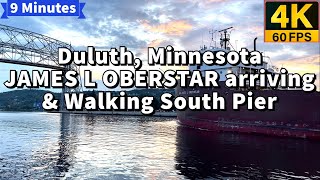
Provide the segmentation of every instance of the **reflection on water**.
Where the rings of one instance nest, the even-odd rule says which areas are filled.
[[[206,132],[179,127],[173,118],[106,116],[95,116],[67,115],[40,113],[0,113],[0,179],[32,179],[55,178],[72,178],[79,177],[87,179],[93,178],[108,179],[159,179],[232,178],[255,179],[302,178],[320,178],[320,143],[297,139],[275,138],[234,134],[230,133],[218,133]]]
[[[242,134],[224,133],[218,133],[202,131],[178,127],[177,134],[177,154],[176,159],[177,163],[176,167],[182,174],[191,179],[198,178],[206,178],[211,177],[218,178],[229,177],[227,178],[260,179],[277,179],[298,178],[305,179],[309,178],[320,179],[320,144],[317,142],[313,142],[301,139],[294,139],[271,137],[247,135]]]

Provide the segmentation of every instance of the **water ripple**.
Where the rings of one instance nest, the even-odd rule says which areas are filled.
[[[88,179],[198,179],[206,178],[227,179],[314,179],[320,178],[319,157],[319,143],[293,139],[283,139],[225,133],[218,133],[206,132],[179,127],[174,118],[136,117],[112,116],[88,116],[39,113],[0,113],[0,179],[71,179],[75,178]]]

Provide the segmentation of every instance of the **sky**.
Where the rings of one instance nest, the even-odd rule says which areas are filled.
[[[202,44],[210,45],[211,39],[209,32],[211,30],[218,30],[233,26],[234,28],[231,33],[231,42],[233,46],[239,48],[244,47],[253,50],[253,39],[258,36],[257,48],[270,58],[271,64],[287,68],[289,72],[301,73],[317,73],[317,78],[316,83],[319,89],[320,79],[320,45],[316,43],[263,43],[264,29],[264,21],[263,0],[209,0],[205,1],[187,0],[112,0],[108,1],[102,0],[81,0],[86,3],[83,12],[87,19],[78,19],[75,17],[9,17],[9,19],[1,19],[1,24],[7,25],[32,31],[69,43],[77,50],[85,50],[87,46],[94,46],[98,49],[108,49],[112,47],[127,46],[129,50],[133,51],[135,55],[141,59],[146,59],[147,47],[155,47],[171,45],[176,49],[183,50],[198,50]],[[2,83],[10,78],[8,77],[10,69],[40,69],[38,68],[6,64],[0,63],[0,92],[9,90]],[[103,72],[112,67],[87,67],[83,68],[94,70],[94,76],[98,81],[99,89],[104,89],[100,80]],[[4,11],[1,8],[0,13]]]

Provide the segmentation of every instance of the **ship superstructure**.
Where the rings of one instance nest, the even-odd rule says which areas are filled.
[[[264,69],[266,73],[273,74],[279,73],[280,69],[272,65],[266,61],[268,58],[264,56],[263,64],[258,66],[239,64],[235,66],[228,64],[221,66],[215,65],[211,66],[205,65],[190,65],[188,70],[193,71],[198,70],[203,72],[207,70],[213,70],[219,73],[221,88],[208,88],[182,87],[178,86],[176,89],[176,95],[185,97],[194,96],[201,96],[204,94],[210,94],[216,92],[223,96],[227,102],[226,110],[204,110],[196,111],[188,109],[182,111],[178,111],[178,122],[182,125],[203,130],[224,131],[264,134],[282,136],[298,137],[320,139],[320,92],[305,92],[300,89],[294,89],[279,87],[274,88],[268,87],[259,87],[259,81],[256,81],[255,87],[248,86],[244,88],[229,88],[224,86],[227,74],[232,73],[239,76],[242,74],[255,74],[260,73],[260,69]],[[256,96],[266,97],[275,96],[279,98],[276,108],[272,110],[250,110],[243,106],[238,110],[232,110],[232,94],[238,92],[246,94],[250,91]],[[227,52],[231,50],[230,39],[230,35],[228,32],[232,27],[222,30],[217,32],[221,33],[220,44],[221,47],[211,47],[202,46],[200,52],[210,51],[223,51]],[[256,50],[256,38],[254,41],[254,50]]]

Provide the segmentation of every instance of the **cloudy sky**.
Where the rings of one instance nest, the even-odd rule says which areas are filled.
[[[239,48],[242,47],[253,48],[253,39],[258,36],[257,49],[263,51],[265,55],[270,57],[272,64],[285,67],[291,72],[306,73],[315,73],[320,76],[320,61],[319,57],[320,45],[316,43],[263,43],[263,28],[264,23],[263,18],[263,0],[209,0],[205,1],[187,0],[158,0],[154,1],[148,0],[116,0],[112,1],[98,0],[83,1],[87,3],[83,11],[87,19],[82,20],[72,17],[11,17],[6,20],[0,20],[2,24],[8,25],[24,29],[29,30],[49,36],[71,44],[78,50],[86,49],[85,47],[91,45],[101,49],[106,49],[113,47],[126,46],[138,56],[142,59],[146,59],[147,46],[160,46],[173,45],[175,49],[192,50],[197,50],[203,44],[210,45],[210,37],[209,30],[219,30],[231,26],[235,27],[231,34],[231,43]],[[0,93],[7,90],[2,83],[8,80],[9,69],[33,69],[35,68],[5,64],[1,64],[0,69]],[[99,79],[101,74],[110,67],[99,68],[89,67],[95,70],[95,77]],[[317,83],[319,85],[319,77]],[[2,8],[0,11],[2,15]]]

